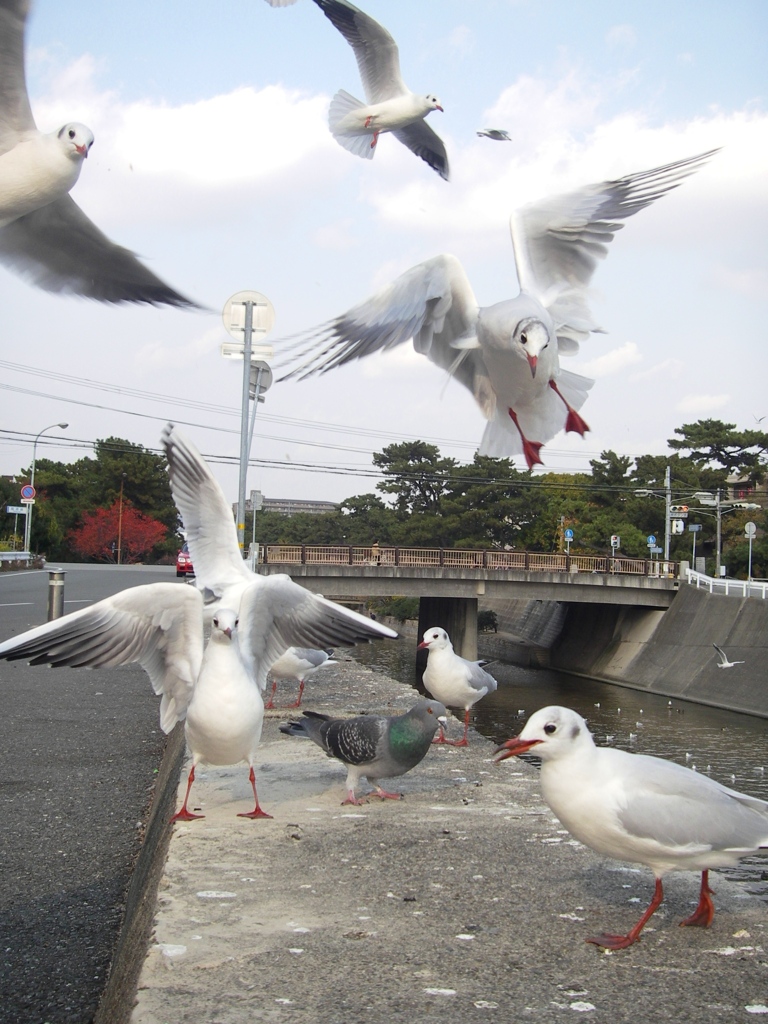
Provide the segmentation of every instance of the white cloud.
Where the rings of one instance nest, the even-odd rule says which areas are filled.
[[[578,371],[586,375],[597,378],[615,375],[624,371],[630,366],[642,362],[643,358],[636,343],[627,341],[623,346],[612,350],[580,366]]]
[[[677,379],[682,375],[686,368],[686,364],[682,360],[675,358],[670,358],[657,363],[650,368],[632,375],[630,379],[634,381],[641,381],[654,379],[658,381],[663,379],[665,381]]]
[[[637,33],[633,25],[627,24],[619,24],[611,27],[606,34],[606,41],[611,48],[624,48],[628,49],[634,47],[637,41]]]
[[[700,394],[702,395],[690,395],[685,397],[675,405],[676,410],[686,415],[692,415],[701,418],[726,406],[730,400],[730,395],[726,394],[714,395]]]

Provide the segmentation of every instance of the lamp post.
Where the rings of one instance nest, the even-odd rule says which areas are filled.
[[[721,498],[721,491],[719,487],[714,495],[710,492],[695,492],[694,497],[698,499],[700,504],[714,507],[715,513],[709,513],[699,510],[701,514],[712,516],[716,518],[716,562],[715,575],[719,578],[721,567],[722,535],[722,515],[738,509],[751,510],[756,510],[762,507],[754,503],[727,501],[723,502]]]
[[[123,498],[124,482],[127,474],[124,471],[122,474],[119,499],[119,510],[118,533],[117,558],[117,565],[121,564],[122,529],[123,507]]]
[[[33,443],[33,455],[31,467],[31,474],[30,485],[34,487],[35,476],[36,450],[37,443],[40,437],[46,432],[57,427],[61,429],[68,429],[69,423],[56,423],[43,428],[36,436]],[[32,513],[32,504],[28,504],[26,512],[24,547],[25,552],[30,552]]]
[[[664,487],[665,513],[664,556],[665,561],[669,561],[670,543],[670,519],[671,497],[671,467],[668,465],[665,472]],[[635,494],[642,497],[663,497],[658,492],[645,488],[635,490]]]

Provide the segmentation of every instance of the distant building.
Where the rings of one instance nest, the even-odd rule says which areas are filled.
[[[264,511],[272,511],[287,516],[292,516],[298,514],[325,514],[338,511],[339,505],[333,502],[301,499],[277,498],[268,498],[264,497],[262,506]]]

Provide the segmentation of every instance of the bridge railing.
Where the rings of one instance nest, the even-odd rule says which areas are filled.
[[[260,557],[261,563],[288,565],[340,565],[411,568],[462,568],[538,572],[626,574],[668,578],[678,576],[678,563],[667,561],[599,556],[555,554],[517,551],[330,545],[322,546],[298,545],[267,545],[261,548]]]
[[[704,574],[688,569],[686,573],[687,582],[699,589],[704,589],[713,594],[736,597],[754,597],[764,600],[768,599],[768,582],[751,580],[749,581],[710,577]]]

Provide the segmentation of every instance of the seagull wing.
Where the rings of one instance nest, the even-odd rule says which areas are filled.
[[[202,596],[193,588],[171,583],[158,583],[131,588],[83,609],[23,633],[0,644],[0,658],[11,660],[27,660],[34,665],[82,667],[111,667],[138,662],[149,675],[154,691],[163,697],[161,705],[161,727],[168,733],[178,721],[183,720],[201,667],[203,651]]]
[[[444,179],[449,181],[449,170],[447,154],[444,144],[440,138],[422,118],[407,126],[392,132],[395,137],[415,154],[422,159]]]
[[[21,217],[0,229],[0,260],[30,279],[38,286],[48,291],[71,293],[109,303],[133,302],[182,307],[195,305],[173,290],[142,264],[132,252],[110,241],[80,209],[68,194],[51,203]]]
[[[459,261],[451,255],[440,255],[411,268],[372,297],[334,320],[305,334],[294,347],[300,349],[289,361],[300,364],[279,379],[284,380],[295,377],[301,379],[325,372],[376,352],[391,349],[412,338],[415,350],[449,372],[476,395],[478,377],[488,377],[474,337],[479,310],[471,285]]]
[[[398,633],[375,621],[309,592],[282,573],[270,576],[255,578],[253,584],[244,591],[240,604],[238,634],[241,652],[251,675],[264,690],[269,669],[289,647],[297,645],[317,646],[327,644],[351,646],[358,642],[384,638],[397,638]]]
[[[391,34],[371,17],[346,0],[313,0],[350,45],[354,52],[368,103],[377,103],[395,96],[410,93],[402,79],[400,70],[398,48]]]
[[[524,207],[512,214],[510,224],[516,266],[520,287],[544,304],[559,325],[558,334],[561,350],[576,351],[580,342],[599,328],[594,322],[587,303],[587,288],[598,262],[607,256],[609,244],[625,219],[637,213],[679,185],[719,150],[713,150],[696,156],[615,180],[585,187],[575,192],[543,200]]]
[[[717,645],[713,643],[713,648],[717,651],[723,664],[727,663],[727,658],[724,650]]]
[[[186,537],[193,563],[198,587],[209,590],[219,596],[229,586],[253,581],[254,576],[244,564],[238,541],[232,510],[220,486],[195,445],[170,423],[163,431],[162,444],[168,461],[170,482],[174,501],[183,521]]]
[[[36,128],[27,93],[24,64],[24,33],[29,4],[28,0],[0,0],[0,154],[5,153],[16,145],[21,134]]]

